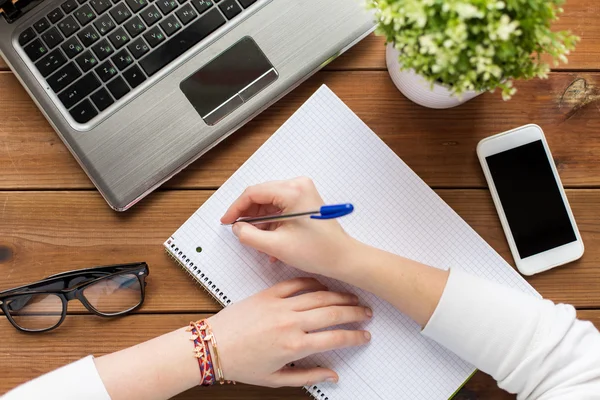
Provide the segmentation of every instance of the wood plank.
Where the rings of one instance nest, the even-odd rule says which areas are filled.
[[[600,186],[600,108],[600,73],[553,73],[546,81],[530,81],[519,85],[519,92],[511,102],[503,102],[498,94],[486,94],[452,110],[431,110],[415,105],[398,92],[385,72],[321,72],[292,92],[166,184],[164,188],[214,188],[220,185],[257,149],[262,145],[321,84],[327,84],[412,168],[429,184],[435,187],[486,187],[475,153],[476,144],[484,137],[528,123],[537,122],[545,131],[564,183],[568,187]],[[77,189],[94,187],[90,182],[11,73],[0,73],[0,108],[7,111],[0,124],[0,189]]]
[[[0,395],[24,382],[58,367],[91,354],[99,356],[128,347],[184,326],[190,321],[208,316],[195,314],[175,314],[173,315],[137,315],[109,320],[91,316],[69,316],[60,328],[50,333],[39,335],[26,335],[15,331],[5,318],[0,318],[0,335],[3,339],[0,343]],[[210,399],[308,399],[309,397],[297,388],[268,389],[243,385],[228,385],[209,388],[195,388],[175,398],[179,400],[189,400],[201,398],[200,394],[210,390]],[[459,394],[458,399],[486,399],[497,400],[515,398],[497,388],[492,378],[480,372],[466,384]],[[579,312],[579,317],[590,320],[600,328],[600,310]],[[94,340],[89,340],[90,332],[94,332]]]
[[[195,287],[188,275],[173,264],[163,251],[162,244],[212,193],[207,191],[162,191],[155,193],[138,207],[125,214],[114,213],[104,205],[100,196],[93,192],[0,192],[0,289],[9,288],[34,281],[55,273],[98,265],[138,261],[147,261],[150,266],[147,300],[141,312],[192,312],[215,311],[220,308],[207,294]],[[600,190],[569,190],[568,195],[586,246],[586,253],[582,259],[569,265],[527,279],[544,296],[558,302],[566,302],[581,308],[600,308],[600,268],[600,221],[596,208],[600,201]],[[437,190],[438,194],[452,207],[494,248],[512,265],[512,258],[488,192],[484,190]],[[69,306],[71,311],[82,311],[75,301]]]
[[[553,67],[556,70],[600,70],[600,25],[599,20],[600,6],[596,0],[570,0],[564,5],[565,13],[554,26],[554,30],[570,30],[575,34],[581,37],[581,41],[574,52],[569,57],[569,63]],[[385,53],[385,38],[371,34],[328,66],[326,68],[332,70],[386,70]]]

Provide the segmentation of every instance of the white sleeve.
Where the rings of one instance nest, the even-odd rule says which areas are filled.
[[[509,392],[518,394],[518,399],[600,399],[600,333],[591,322],[577,320],[575,310],[572,306],[561,304],[556,305],[549,301],[532,297],[507,287],[469,275],[457,269],[452,269],[446,287],[434,314],[423,331],[424,335],[436,341],[479,369],[493,376],[501,388]]]
[[[80,360],[67,365],[32,380],[14,389],[0,398],[4,400],[43,399],[78,400],[84,399],[89,400],[111,400],[99,375],[92,356],[89,356]]]

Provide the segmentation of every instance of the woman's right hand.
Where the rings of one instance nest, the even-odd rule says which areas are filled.
[[[272,261],[278,260],[307,272],[333,277],[344,267],[351,249],[356,243],[343,229],[336,220],[327,220],[313,221],[307,218],[303,218],[255,226],[241,222],[233,224],[233,231],[242,243],[271,256]],[[230,224],[242,217],[255,217],[280,213],[290,213],[311,210],[318,210],[324,203],[313,182],[309,178],[302,177],[289,180],[269,182],[248,187],[230,207],[221,219],[223,224]]]

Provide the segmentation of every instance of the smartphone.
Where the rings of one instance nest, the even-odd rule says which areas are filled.
[[[477,153],[504,231],[517,267],[523,275],[532,275],[581,258],[584,252],[584,246],[542,129],[534,123],[481,140],[477,147]]]

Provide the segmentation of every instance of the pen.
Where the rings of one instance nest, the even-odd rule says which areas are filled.
[[[244,222],[256,225],[259,224],[277,221],[293,219],[308,216],[312,219],[317,219],[324,220],[338,218],[349,214],[353,212],[354,206],[348,203],[349,204],[323,205],[319,210],[293,213],[287,214],[279,214],[257,217],[240,218],[233,223],[240,222]],[[232,223],[227,225],[233,225]]]

